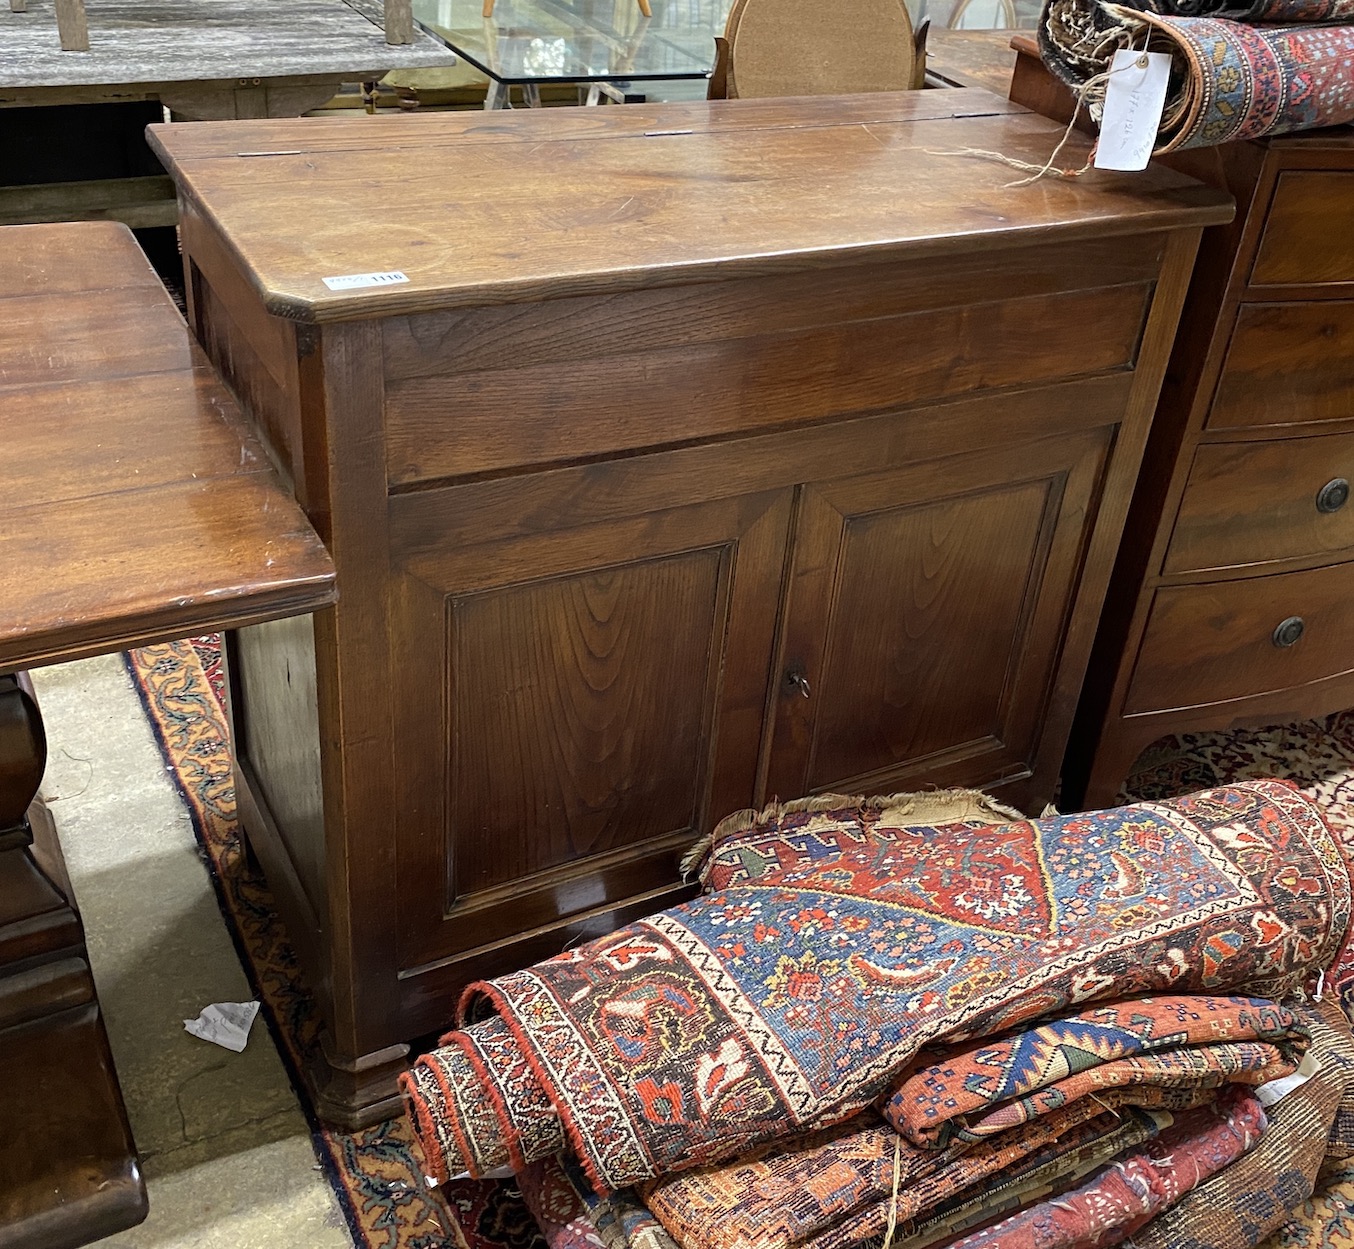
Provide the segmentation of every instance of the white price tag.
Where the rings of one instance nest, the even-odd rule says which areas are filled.
[[[327,277],[322,278],[323,283],[332,291],[406,283],[411,280],[402,271],[389,271]]]
[[[1099,141],[1094,160],[1096,168],[1125,171],[1146,169],[1156,140],[1165,104],[1171,60],[1167,53],[1120,51],[1115,53],[1108,80]]]
[[[1267,1108],[1279,1101],[1290,1092],[1305,1083],[1320,1071],[1320,1065],[1312,1054],[1308,1053],[1303,1059],[1299,1067],[1291,1074],[1256,1087],[1255,1094],[1261,1105]]]

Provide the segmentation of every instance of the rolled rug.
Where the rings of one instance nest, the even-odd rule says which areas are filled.
[[[791,1133],[845,1120],[877,1099],[924,1046],[990,1036],[1088,1000],[1245,989],[1258,997],[1285,997],[1329,967],[1349,925],[1349,873],[1317,807],[1280,781],[1252,781],[1162,803],[980,828],[896,830],[849,854],[792,860],[749,881],[696,899],[519,973],[470,987],[462,1003],[463,1024],[500,1017],[521,1049],[527,1070],[563,1122],[567,1142],[599,1192],[737,1155]],[[493,1108],[504,1138],[513,1135],[513,1116],[495,1109],[524,1092],[486,1068],[477,1090],[453,1090],[463,1119]],[[786,835],[798,839],[817,822],[860,821],[860,810],[803,812]],[[405,1083],[422,1133],[436,1122],[419,1111],[420,1087]]]
[[[463,1174],[478,1179],[523,1169],[560,1152],[565,1145],[562,1121],[504,1022],[494,1017],[442,1037],[436,1050],[420,1057],[400,1081],[424,1156],[426,1173],[440,1184]],[[683,874],[699,877],[705,891],[749,884],[774,869],[831,857],[840,860],[877,854],[880,847],[914,835],[913,829],[946,835],[1019,819],[1021,814],[976,790],[953,789],[869,798],[823,795],[733,814],[686,856]]]
[[[1040,55],[1051,72],[1078,93],[1096,121],[1100,118],[1108,74],[1116,51],[1130,49],[1165,53],[1171,57],[1170,86],[1154,149],[1156,154],[1340,124],[1354,120],[1354,78],[1348,67],[1354,51],[1354,5],[1348,0],[1261,0],[1252,6],[1220,7],[1206,16],[1181,15],[1206,6],[1161,0],[1139,6],[1103,3],[1099,0],[1047,0],[1039,25]]]

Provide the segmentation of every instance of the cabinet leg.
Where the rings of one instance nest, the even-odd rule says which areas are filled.
[[[395,1117],[403,1111],[403,1101],[397,1085],[398,1076],[407,1069],[410,1047],[406,1044],[397,1044],[375,1052],[350,1057],[338,1052],[327,1032],[321,1037],[321,1052],[314,1061],[309,1072],[319,1115],[326,1123],[345,1131],[356,1131]]]

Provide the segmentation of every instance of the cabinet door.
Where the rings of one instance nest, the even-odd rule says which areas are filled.
[[[1076,587],[1112,431],[1101,430],[806,487],[801,501],[765,784],[765,795],[786,798],[813,792],[880,793],[935,784],[983,785],[1030,776]]]
[[[467,544],[428,532],[395,556],[392,610],[396,696],[401,965],[407,969],[449,959],[463,960],[465,978],[512,961],[512,945],[570,918],[673,891],[682,854],[725,813],[753,803],[794,492],[783,489],[647,514]],[[522,515],[531,504],[529,479],[522,487]]]

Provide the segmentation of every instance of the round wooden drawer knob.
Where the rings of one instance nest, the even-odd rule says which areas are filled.
[[[1292,616],[1282,621],[1275,629],[1272,635],[1273,644],[1280,649],[1290,647],[1297,643],[1305,631],[1305,624],[1301,617]]]
[[[1341,509],[1348,500],[1350,492],[1350,484],[1348,480],[1341,477],[1332,480],[1325,484],[1318,493],[1316,499],[1317,511],[1324,513],[1332,513]]]

